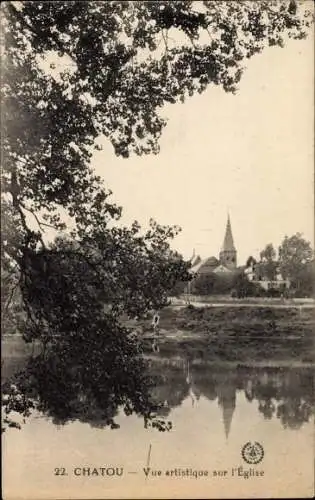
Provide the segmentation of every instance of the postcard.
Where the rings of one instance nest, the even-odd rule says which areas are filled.
[[[2,103],[1,116],[2,186],[1,273],[2,333],[2,484],[4,500],[285,498],[314,497],[314,299],[314,4],[309,0],[215,1],[4,2],[1,10],[2,40]]]

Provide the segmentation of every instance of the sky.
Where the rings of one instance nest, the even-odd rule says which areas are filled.
[[[314,69],[313,35],[306,40],[289,41],[284,48],[272,47],[250,59],[236,95],[226,93],[220,87],[210,86],[204,94],[194,96],[183,104],[169,105],[163,109],[163,115],[169,119],[160,141],[161,154],[125,159],[115,157],[112,147],[106,140],[102,141],[103,150],[93,155],[92,166],[113,192],[112,200],[124,207],[122,222],[128,224],[137,219],[146,228],[151,217],[161,224],[181,226],[182,231],[172,245],[186,258],[191,257],[193,250],[203,258],[213,255],[218,256],[223,241],[228,211],[230,215],[235,245],[238,252],[238,264],[243,264],[249,255],[257,256],[267,243],[273,243],[277,248],[284,236],[299,232],[314,245],[314,181],[313,176],[314,146],[314,103],[313,99]]]

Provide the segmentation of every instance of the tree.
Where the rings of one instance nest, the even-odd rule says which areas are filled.
[[[186,97],[205,90],[209,84],[221,85],[227,92],[235,92],[247,59],[270,45],[283,45],[285,37],[304,38],[313,15],[294,1],[251,1],[236,2],[225,1],[215,2],[62,2],[6,2],[3,9],[4,54],[2,72],[3,145],[2,150],[4,166],[3,189],[13,208],[13,217],[17,218],[27,246],[38,244],[46,223],[61,228],[60,206],[72,218],[78,235],[87,235],[87,228],[120,216],[121,209],[108,201],[109,192],[105,190],[99,178],[94,176],[89,164],[92,154],[91,149],[99,135],[105,135],[111,142],[117,155],[126,157],[133,152],[138,154],[159,152],[158,140],[166,123],[158,112],[164,104],[184,101]],[[26,213],[36,221],[38,231],[26,231]],[[43,71],[42,66],[54,54],[51,72]],[[7,242],[5,250],[15,259],[16,250]],[[174,37],[180,41],[172,43]]]
[[[278,264],[276,260],[276,252],[272,244],[270,243],[266,245],[265,249],[260,252],[260,256],[261,262],[259,265],[261,274],[267,277],[268,280],[273,281],[275,280],[277,271]]]
[[[256,259],[252,256],[249,256],[246,262],[246,268],[251,267],[249,266],[253,266],[254,267],[257,263]]]
[[[215,292],[214,291],[215,285],[217,283],[218,279],[217,275],[214,273],[210,273],[212,274],[205,274],[197,275],[197,276],[193,282],[193,288],[195,292],[196,293],[202,295],[210,295]]]
[[[24,327],[25,321],[25,316],[23,312],[21,293],[19,287],[19,277],[16,268],[6,269],[2,265],[1,274],[1,331],[6,334],[14,334],[20,329]]]
[[[143,347],[140,340],[121,324],[120,316],[140,317],[149,310],[161,308],[168,303],[168,293],[181,276],[188,280],[187,265],[176,253],[171,251],[166,241],[172,234],[159,226],[152,221],[150,230],[143,236],[137,235],[140,226],[134,224],[130,230],[114,228],[95,235],[94,245],[59,237],[47,248],[24,254],[25,270],[20,283],[28,318],[23,328],[23,337],[26,342],[39,341],[43,349],[38,355],[29,360],[27,368],[14,379],[19,390],[16,394],[7,385],[6,390],[10,397],[5,401],[11,410],[22,409],[24,415],[33,404],[34,393],[37,400],[36,407],[60,423],[76,418],[93,424],[117,426],[113,419],[122,407],[127,416],[134,412],[144,417],[146,426],[150,425],[162,431],[168,429],[170,424],[159,418],[158,407],[151,397],[151,391],[154,384],[147,372],[147,366],[141,355]],[[21,405],[21,389],[25,405]]]
[[[245,274],[243,273],[238,273],[238,274],[234,276],[233,284],[232,285],[233,291],[233,295],[235,295],[239,298],[243,298],[253,296],[259,296],[261,293],[260,287],[253,283],[249,281]]]
[[[309,242],[302,237],[301,233],[297,233],[290,237],[286,236],[279,248],[279,260],[281,272],[284,278],[291,280],[291,285],[297,292],[303,288],[303,280],[309,281],[308,276],[313,274],[312,272],[314,264],[314,253]]]
[[[213,293],[220,295],[222,294],[223,295],[230,294],[233,287],[234,277],[235,279],[235,274],[233,273],[218,273],[214,284]]]
[[[272,244],[270,243],[266,245],[265,249],[260,252],[260,257],[262,262],[265,262],[274,261],[276,257],[276,252]]]
[[[298,293],[301,297],[314,297],[315,293],[315,264],[313,260],[302,267],[299,273],[298,280],[299,284]]]
[[[187,286],[187,283],[186,283],[182,281],[178,281],[173,288],[170,293],[171,296],[174,297],[178,297],[183,294],[184,294]]]
[[[230,294],[235,280],[235,273],[215,273],[213,272],[209,274],[202,274],[196,277],[193,283],[193,288],[195,293],[202,295],[223,295]]]
[[[24,337],[42,339],[43,353],[30,364],[26,390],[31,394],[37,394],[47,410],[55,411],[54,398],[73,415],[73,407],[61,404],[69,395],[63,382],[58,386],[66,391],[56,396],[57,385],[49,386],[53,397],[49,393],[47,384],[40,383],[41,373],[49,374],[46,366],[72,381],[69,385],[80,400],[93,392],[92,406],[103,401],[101,408],[123,402],[128,411],[133,408],[147,416],[148,401],[142,363],[137,356],[137,344],[119,322],[119,315],[123,310],[135,316],[153,306],[164,306],[168,288],[178,279],[187,279],[187,264],[170,257],[169,241],[177,230],[153,224],[144,237],[136,223],[131,229],[115,227],[122,209],[109,200],[111,193],[93,172],[90,161],[99,136],[103,135],[110,140],[117,155],[159,153],[158,140],[166,123],[158,112],[165,103],[184,102],[186,97],[205,90],[210,83],[220,85],[227,91],[235,92],[247,59],[268,45],[282,45],[286,36],[303,39],[311,22],[310,13],[292,1],[271,2],[93,2],[6,2],[2,8],[2,164],[2,234],[1,257],[6,270],[17,265],[17,278],[27,319]],[[114,383],[115,366],[124,362],[124,380],[109,393],[102,389],[100,370],[109,361],[107,376]],[[45,236],[46,229],[69,232],[72,244],[57,242],[50,247]],[[89,379],[84,378],[82,369],[89,359],[95,369],[89,368]],[[109,313],[100,308],[105,295],[112,305]],[[74,328],[75,321],[79,328],[75,359],[70,352],[77,340]],[[79,288],[86,280],[89,285],[83,295]],[[74,360],[83,358],[80,369]],[[172,46],[173,34],[180,41]],[[87,387],[88,380],[94,380],[96,385]],[[50,292],[47,282],[55,284]],[[81,386],[75,389],[76,379]]]

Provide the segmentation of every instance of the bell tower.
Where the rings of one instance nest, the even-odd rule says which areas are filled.
[[[234,244],[230,220],[230,216],[228,215],[227,223],[226,228],[225,235],[222,247],[219,255],[220,263],[227,268],[231,270],[236,269],[237,263],[237,252]]]

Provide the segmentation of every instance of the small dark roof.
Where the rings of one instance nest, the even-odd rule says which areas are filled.
[[[214,269],[219,265],[219,261],[213,256],[209,257],[209,258],[202,260],[197,264],[192,267],[191,270],[192,273],[207,274],[213,272]]]

